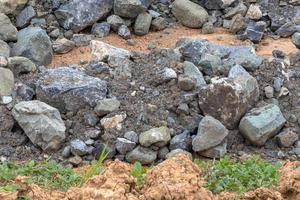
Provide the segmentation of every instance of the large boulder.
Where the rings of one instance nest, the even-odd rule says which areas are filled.
[[[249,75],[242,75],[234,79],[228,78],[222,78],[218,80],[212,82],[212,84],[202,88],[199,92],[199,105],[201,109],[205,115],[209,115],[219,120],[229,129],[233,129],[237,127],[240,120],[244,115],[257,101],[259,97],[259,87],[257,82],[255,78]]]
[[[0,67],[0,97],[2,96],[6,96],[11,95],[12,92],[14,87],[14,76],[12,71],[8,69]]]
[[[51,63],[53,54],[51,41],[49,37],[46,32],[42,29],[38,27],[31,27],[23,29],[18,33],[18,42],[13,46],[12,53],[13,56],[20,56],[28,58],[32,61],[38,66],[43,65],[47,65]]]
[[[15,105],[13,109],[12,113],[15,119],[24,131],[27,136],[28,136],[32,143],[40,147],[45,151],[51,151],[58,150],[65,138],[65,132],[66,128],[58,110],[42,102],[38,101],[24,101]]]
[[[61,26],[68,30],[72,30],[76,32],[78,32],[82,30],[87,27],[92,25],[99,20],[100,20],[107,16],[110,12],[113,6],[113,0],[84,0],[86,1],[78,0],[72,0],[65,3],[67,4],[61,5],[59,9],[54,12],[57,19]]]
[[[268,139],[276,135],[281,129],[284,125],[286,121],[280,110],[278,106],[274,104],[268,104],[261,107],[255,108],[253,109],[242,118],[240,122],[239,129],[242,135],[250,141],[253,145],[260,146],[264,145]]]
[[[5,14],[1,13],[0,14],[0,40],[2,40],[8,42],[13,42],[17,40],[17,33],[18,33],[17,29],[11,22],[9,18]]]
[[[61,112],[72,111],[76,111],[81,108],[88,106],[95,107],[98,101],[106,98],[107,90],[107,85],[106,81],[102,81],[101,79],[89,76],[82,72],[78,70],[65,67],[60,67],[62,68],[48,69],[41,73],[36,83],[36,87],[37,99],[47,103],[52,106],[59,109]]]
[[[0,13],[9,14],[13,14],[15,15],[27,4],[28,0],[0,0]]]
[[[167,127],[161,127],[159,128],[154,128],[144,132],[139,135],[139,143],[143,146],[148,147],[152,145],[158,146],[161,147],[165,145],[169,142],[171,138],[170,131]]]
[[[147,9],[151,3],[151,0],[114,0],[114,13],[119,16],[127,18],[133,18],[137,17],[140,13],[147,11]]]
[[[193,139],[192,144],[193,150],[196,152],[200,152],[209,149],[218,145],[223,141],[228,134],[228,130],[226,128],[221,122],[210,116],[207,116],[203,118],[199,124],[198,131],[196,137]]]
[[[180,21],[183,25],[192,28],[201,28],[206,21],[207,23],[208,18],[208,14],[206,10],[199,5],[188,0],[175,0],[173,4],[172,5],[172,12],[176,19]]]

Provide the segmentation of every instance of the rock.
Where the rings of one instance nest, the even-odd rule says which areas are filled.
[[[55,29],[48,34],[50,37],[55,39],[59,37],[60,35],[60,30],[57,28]]]
[[[26,85],[21,83],[20,85],[20,83],[16,85],[17,98],[21,99],[23,101],[28,101],[32,100],[36,93],[35,92],[33,89]]]
[[[66,67],[59,67],[61,68],[48,69],[41,73],[36,83],[36,87],[37,99],[45,102],[54,107],[58,108],[61,112],[65,112],[70,111],[76,112],[78,109],[86,107],[95,107],[98,101],[106,98],[107,90],[107,85],[106,81],[102,81],[101,79],[89,76],[82,72],[78,70]]]
[[[240,3],[236,6],[229,10],[224,16],[224,18],[228,19],[229,17],[229,19],[239,14],[242,16],[246,16],[245,15],[248,9],[242,1],[241,3]]]
[[[279,107],[274,104],[269,104],[264,106],[256,108],[253,109],[242,118],[240,122],[239,129],[242,135],[246,138],[254,145],[259,146],[263,146],[269,138],[270,138],[277,134],[281,129],[284,125],[286,121],[281,112],[279,108]]]
[[[84,121],[86,125],[92,127],[96,126],[99,121],[99,119],[97,115],[95,113],[92,112],[84,114]]]
[[[276,77],[275,76],[273,86],[276,92],[280,92],[283,82],[283,80],[281,79],[282,78]]]
[[[88,147],[82,140],[77,139],[70,141],[71,152],[73,155],[78,156],[83,156],[88,154],[91,153]]]
[[[238,77],[241,76],[250,76],[250,75],[243,67],[239,65],[234,65],[236,66],[231,67],[230,72],[229,70],[228,78],[233,78],[233,79]]]
[[[182,114],[189,115],[189,107],[186,103],[183,103],[179,104],[179,105],[177,109],[177,113],[179,114]]]
[[[16,28],[11,22],[9,18],[5,14],[1,13],[0,14],[0,40],[2,40],[6,42],[13,42],[17,40],[17,34],[18,32]]]
[[[126,119],[127,115],[125,114],[118,114],[120,115],[116,115],[112,117],[110,117],[102,118],[100,121],[101,126],[105,129],[104,130],[116,129],[120,131],[122,129],[122,125],[121,123]]]
[[[70,146],[66,146],[63,150],[62,152],[62,156],[65,158],[66,158],[70,157],[71,153],[71,147]]]
[[[15,123],[10,111],[4,106],[0,105],[0,132],[7,131],[11,131]]]
[[[186,76],[179,76],[178,81],[178,85],[180,89],[185,91],[189,91],[193,90],[196,86],[196,79]]]
[[[112,15],[107,18],[107,23],[110,24],[111,27],[113,31],[117,32],[120,26],[123,25],[124,25],[125,22],[124,21],[120,16],[116,15]]]
[[[196,87],[200,87],[205,86],[207,85],[204,79],[203,75],[200,71],[193,63],[186,61],[183,64],[184,71],[184,75],[191,78],[196,80]]]
[[[224,125],[219,121],[209,116],[205,116],[201,121],[199,124],[198,131],[196,136],[193,140],[192,143],[192,147],[195,152],[200,152],[209,149],[218,145],[223,141],[228,134],[228,131]]]
[[[83,160],[82,159],[80,156],[75,156],[68,159],[68,161],[69,163],[75,166],[77,166],[81,164]]]
[[[245,19],[244,18],[241,14],[236,14],[238,15],[235,15],[232,19],[230,27],[230,31],[235,34],[238,32],[239,32],[245,29],[246,27]]]
[[[8,63],[7,58],[3,56],[0,55],[0,67],[5,68],[7,67]],[[0,42],[1,44],[1,40]]]
[[[158,85],[171,81],[172,79],[176,79],[177,77],[177,75],[176,70],[175,72],[172,68],[166,67],[156,73],[156,75],[153,80],[153,84]]]
[[[167,26],[167,22],[165,18],[161,17],[156,17],[158,18],[154,18],[151,23],[151,29],[154,31],[159,31],[165,29]]]
[[[294,34],[293,33],[292,40],[293,44],[299,49],[300,49],[300,33],[298,32]]]
[[[42,102],[38,101],[24,101],[15,105],[12,111],[12,113],[15,119],[24,131],[34,145],[41,147],[45,151],[54,151],[59,149],[66,136],[65,137],[65,132],[66,128],[58,110]]]
[[[235,2],[235,0],[203,0],[203,5],[208,9],[212,10],[216,10],[223,9],[229,6]]]
[[[97,102],[97,106],[94,108],[96,109],[94,109],[97,114],[97,115],[101,117],[110,113],[117,110],[120,106],[120,102],[116,99],[104,99],[102,100],[101,100]]]
[[[203,24],[202,30],[202,34],[211,34],[215,32],[215,30],[214,26],[212,22],[205,22],[207,23]]]
[[[27,4],[28,0],[0,0],[0,13],[9,14],[14,14],[14,15],[16,14]]]
[[[159,149],[158,154],[158,159],[165,160],[166,159],[166,155],[170,152],[168,148],[167,147],[163,147]]]
[[[262,39],[264,35],[265,30],[267,26],[265,22],[264,21],[261,21],[257,22],[249,23],[246,29],[247,36],[249,40],[255,43],[259,43]]]
[[[36,27],[30,27],[28,28],[22,29],[18,34],[18,42],[13,46],[12,53],[13,56],[20,56],[28,58],[38,66],[51,64],[52,60],[52,45],[50,39],[47,34],[43,29]]]
[[[223,143],[217,146],[211,148],[207,150],[200,152],[199,153],[200,155],[208,158],[219,159],[225,156],[227,152],[227,142],[223,142]]]
[[[17,77],[23,74],[32,72],[36,71],[36,66],[32,61],[27,58],[23,57],[21,57],[15,56],[17,57],[12,57],[8,58],[8,68],[12,70],[14,74],[15,77]]]
[[[147,9],[151,3],[151,1],[149,0],[114,0],[114,13],[119,16],[127,18],[133,18],[137,17],[140,13],[147,11]]]
[[[12,92],[14,87],[14,76],[11,70],[4,68],[0,67],[0,96],[7,96],[11,95]]]
[[[124,49],[118,48],[115,47],[100,41],[91,40],[92,60],[95,61],[106,61],[110,59],[116,58],[123,59],[129,59],[131,55],[130,52]]]
[[[30,24],[31,19],[35,17],[36,15],[36,13],[33,7],[32,6],[28,6],[25,8],[17,15],[16,20],[16,26],[19,28],[24,28]]]
[[[264,88],[265,94],[266,97],[270,99],[274,97],[274,88],[272,86],[268,86]]]
[[[106,22],[101,22],[103,23],[95,23],[92,27],[91,33],[97,37],[102,38],[108,36],[111,28],[111,25],[110,24]]]
[[[83,46],[87,46],[89,45],[91,41],[95,39],[95,36],[94,35],[84,34],[74,34],[72,38],[72,40],[75,44],[75,46],[79,47]]]
[[[106,158],[107,159],[112,159],[116,154],[117,153],[114,147],[110,145],[108,145],[99,141],[97,141],[94,146],[95,146],[95,149],[93,151],[93,155],[95,156],[96,160],[99,160],[101,154],[105,149],[105,152],[103,152],[108,154]]]
[[[222,59],[217,56],[210,54],[204,53],[206,54],[203,54],[200,61],[199,66],[205,74],[210,76],[213,75],[218,74],[216,73],[221,73],[223,69],[222,68]]]
[[[118,35],[122,37],[124,39],[130,39],[131,37],[131,33],[129,28],[125,25],[121,25],[119,28],[118,33]]]
[[[88,0],[84,1],[78,0],[70,0],[65,4],[60,6],[54,13],[59,23],[64,29],[69,30],[73,30],[74,32],[78,32],[89,26],[90,26],[99,20],[103,19],[109,14],[112,9],[113,5],[113,1],[111,0]]]
[[[145,35],[148,33],[151,25],[152,20],[152,16],[149,14],[145,12],[142,13],[141,13],[137,16],[134,26],[134,30],[135,34],[140,36]]]
[[[6,105],[11,103],[13,100],[12,96],[2,96],[1,98],[0,96],[1,101],[0,99],[0,104]]]
[[[166,159],[170,159],[171,158],[179,155],[182,154],[186,156],[191,160],[193,160],[192,154],[190,152],[180,149],[175,149],[173,150],[166,155]]]
[[[116,148],[119,153],[123,155],[124,155],[131,151],[135,148],[136,144],[136,143],[131,141],[124,138],[117,138],[117,139],[115,143]]]
[[[160,147],[164,146],[165,145],[169,142],[171,138],[170,131],[167,127],[160,127],[158,128],[153,128],[140,134],[139,137],[139,142],[142,146],[147,147],[154,145]]]
[[[170,150],[178,149],[187,150],[185,151],[190,151],[192,148],[192,138],[189,131],[184,131],[184,132],[180,134],[175,136],[171,139],[170,144],[169,146]]]
[[[257,20],[261,19],[263,15],[258,4],[251,4],[248,9],[246,16],[248,18],[253,20]]]
[[[233,80],[231,79],[223,78],[215,81],[211,84],[206,87],[203,87],[199,92],[199,105],[201,109],[205,115],[209,115],[217,119],[223,123],[228,129],[233,129],[237,127],[239,122],[242,117],[257,101],[259,97],[259,87],[256,79],[251,76],[239,76]]]
[[[172,12],[176,19],[182,23],[185,26],[192,28],[200,28],[202,27],[204,23],[208,21],[208,14],[206,10],[199,5],[188,0],[175,0],[172,5]]]
[[[296,27],[294,23],[290,22],[286,22],[285,24],[280,27],[280,28],[275,31],[275,34],[281,37],[289,37],[295,33],[296,31]]]
[[[60,38],[62,39],[57,39],[57,40],[53,42],[52,47],[55,53],[62,54],[64,54],[70,52],[73,48],[74,50],[75,44],[76,43],[72,41],[65,38]]]
[[[124,138],[131,141],[135,143],[138,143],[139,139],[138,134],[137,133],[133,131],[128,131],[130,132],[126,132],[124,135]]]
[[[142,164],[150,164],[154,162],[156,160],[157,156],[157,152],[150,149],[143,147],[139,146],[137,147],[126,155],[126,159],[128,162],[133,163],[136,161],[142,162],[140,163]]]
[[[275,137],[280,147],[284,147],[288,148],[293,146],[299,139],[299,138],[296,132],[291,128],[287,128],[282,131]]]
[[[0,57],[9,57],[10,55],[11,48],[10,47],[7,43],[2,40],[0,40]]]

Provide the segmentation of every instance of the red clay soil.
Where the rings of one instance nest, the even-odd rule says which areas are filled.
[[[117,47],[126,49],[132,51],[149,52],[148,47],[149,42],[155,42],[158,49],[159,48],[174,48],[176,43],[179,39],[188,37],[193,38],[198,38],[207,39],[211,42],[218,44],[232,46],[245,45],[249,45],[249,42],[243,42],[239,40],[232,34],[228,30],[222,29],[217,29],[216,33],[212,34],[201,34],[201,30],[197,29],[192,29],[181,26],[177,26],[174,28],[169,28],[163,31],[157,32],[151,32],[144,36],[138,36],[132,35],[135,42],[135,46],[130,46],[127,41],[123,39],[117,35],[113,33],[106,37],[100,40]],[[296,47],[292,43],[290,38],[282,38],[277,40],[267,37],[257,46],[257,54],[263,57],[267,58],[271,56],[273,50],[277,49],[282,51],[288,54],[294,53],[298,51]],[[76,49],[66,54],[58,55],[54,55],[53,62],[49,65],[55,67],[72,64],[78,64],[82,61],[91,61],[90,47],[81,47]]]

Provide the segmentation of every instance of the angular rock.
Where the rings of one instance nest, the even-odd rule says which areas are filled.
[[[18,32],[16,28],[11,22],[9,18],[5,14],[1,13],[0,14],[0,40],[2,40],[6,42],[13,42],[17,40],[17,34]]]
[[[112,117],[106,117],[101,119],[100,122],[101,125],[104,129],[105,130],[115,129],[120,131],[122,129],[122,125],[121,123],[126,119],[127,115],[125,114],[118,114],[120,115],[116,115]]]
[[[293,33],[292,41],[295,46],[299,49],[300,49],[300,31],[298,34],[298,32],[294,34]]]
[[[201,67],[203,72],[207,75],[214,75],[222,72],[222,62],[220,57],[210,54],[206,54],[208,53],[202,55],[199,65],[199,67]]]
[[[208,158],[219,159],[225,156],[227,152],[227,142],[223,142],[223,143],[217,146],[211,148],[207,150],[200,152],[199,153],[200,155]]]
[[[70,52],[75,46],[75,42],[72,41],[65,38],[60,38],[62,39],[57,39],[57,40],[53,42],[52,47],[55,53],[62,54],[64,54]]]
[[[259,146],[263,146],[269,138],[270,138],[276,135],[281,129],[284,125],[286,121],[281,112],[279,107],[274,104],[269,104],[264,106],[252,109],[242,118],[240,122],[239,129],[242,135],[246,138],[254,145]]]
[[[102,117],[103,116],[117,110],[120,106],[120,102],[116,99],[105,99],[101,100],[97,102],[97,106],[94,108],[96,109],[94,109],[98,116]]]
[[[115,143],[116,148],[119,153],[123,155],[124,155],[131,151],[135,148],[136,144],[136,143],[131,141],[124,138],[117,138],[117,139]]]
[[[140,13],[137,17],[134,25],[134,31],[136,35],[141,35],[139,36],[146,35],[148,33],[151,25],[152,17],[151,15],[145,12],[144,13]]]
[[[28,0],[0,0],[0,13],[9,14],[14,14],[14,15],[16,14],[27,4]]]
[[[196,87],[200,87],[205,86],[207,85],[204,79],[203,75],[200,71],[193,63],[186,61],[183,64],[184,71],[184,75],[186,75],[186,76],[196,80]]]
[[[99,159],[101,154],[105,149],[105,152],[109,155],[107,155],[106,159],[112,159],[116,154],[117,153],[115,148],[113,146],[109,145],[107,145],[107,144],[100,141],[97,141],[94,146],[95,146],[95,149],[93,150],[93,154],[98,161]]]
[[[74,32],[78,32],[82,30],[87,27],[92,25],[99,20],[103,19],[109,14],[112,9],[113,5],[113,0],[84,0],[86,1],[78,0],[70,0],[65,4],[60,6],[54,13],[58,21],[63,28],[67,30],[73,30]]]
[[[52,56],[53,54],[52,49],[52,45],[49,37],[46,32],[42,29],[37,27],[31,27],[23,29],[18,33],[18,42],[13,46],[12,53],[13,56],[20,56],[25,57],[29,59],[37,65],[39,66],[43,65],[47,65],[51,63],[52,61]]]
[[[167,22],[165,18],[161,17],[156,17],[158,18],[153,19],[151,23],[151,29],[155,31],[159,31],[165,29],[167,25]]]
[[[230,30],[232,33],[236,33],[245,29],[246,27],[245,19],[244,18],[241,14],[236,14],[238,15],[235,15],[232,19],[230,26]]]
[[[285,129],[279,133],[276,137],[276,139],[280,147],[284,147],[288,148],[293,146],[299,139],[299,138],[296,132],[291,128],[287,128]]]
[[[126,155],[126,159],[128,162],[133,163],[136,161],[142,162],[140,163],[142,164],[150,164],[154,162],[156,160],[157,156],[157,152],[150,149],[143,147],[139,146],[137,147]]]
[[[166,155],[166,159],[170,159],[171,158],[179,155],[182,154],[186,156],[191,160],[193,159],[192,154],[190,152],[180,149],[175,149],[173,150]]]
[[[41,147],[45,151],[54,151],[59,149],[61,145],[65,138],[65,132],[66,128],[58,110],[42,102],[38,101],[26,101],[16,104],[13,109],[12,113],[15,119],[24,131],[34,145]]]
[[[0,96],[7,96],[11,95],[12,92],[14,87],[14,76],[11,70],[4,68],[0,67]]]
[[[209,149],[218,145],[223,141],[228,134],[228,131],[224,125],[219,121],[209,116],[205,116],[201,121],[199,124],[198,131],[196,137],[193,139],[192,144],[193,150],[196,152],[200,152]]]
[[[204,114],[212,116],[222,122],[228,129],[232,129],[236,128],[239,122],[242,117],[257,101],[259,97],[259,87],[256,79],[251,76],[238,76],[237,78],[231,79],[223,78],[215,81],[211,84],[204,88],[200,89],[199,96],[199,105]]]
[[[15,122],[14,123],[14,118],[12,116],[10,111],[4,106],[0,105],[0,132],[7,131],[11,131],[13,127]]]
[[[70,68],[64,67],[59,67],[61,68],[48,69],[41,73],[36,83],[36,87],[37,99],[45,102],[54,107],[58,108],[61,112],[72,111],[76,111],[81,108],[88,107],[95,107],[98,101],[106,98],[107,90],[107,85],[106,81],[102,81],[101,79],[89,76],[82,72],[78,70]]]
[[[265,22],[264,21],[261,21],[257,22],[249,23],[246,29],[247,36],[249,40],[255,43],[259,43],[262,39],[264,35],[265,30],[267,26]]]
[[[88,46],[93,39],[95,39],[95,36],[94,35],[86,34],[74,34],[71,40],[74,42],[76,47]]]
[[[125,25],[121,25],[119,28],[118,33],[118,35],[125,39],[130,39],[131,37],[131,33],[129,28]]]
[[[10,55],[11,48],[10,47],[7,43],[2,40],[0,40],[0,56],[3,57],[9,57]]]
[[[26,85],[21,83],[20,85],[20,83],[16,85],[17,98],[22,100],[23,101],[28,101],[32,100],[36,93],[35,92],[32,88]]]
[[[106,61],[113,58],[128,59],[130,58],[130,52],[124,49],[118,48],[115,47],[100,41],[91,40],[92,60],[95,61]]]
[[[208,14],[206,10],[202,7],[199,5],[188,0],[175,0],[172,5],[172,12],[176,19],[182,23],[185,26],[192,28],[200,28],[202,27],[204,23],[208,21]]]
[[[110,24],[106,22],[101,22],[103,23],[95,23],[92,27],[91,33],[97,37],[102,38],[108,36],[111,28],[111,25]]]
[[[215,29],[213,23],[209,21],[210,22],[205,22],[207,23],[203,24],[202,30],[202,34],[211,34],[215,32]]]
[[[216,10],[223,9],[231,5],[236,0],[203,0],[203,3],[206,8],[212,10]]]
[[[130,132],[127,132],[124,134],[124,138],[131,141],[135,143],[138,143],[139,138],[137,133],[133,131],[128,131]]]
[[[12,70],[14,74],[15,77],[17,77],[23,74],[24,74],[36,71],[36,66],[32,61],[27,58],[23,57],[21,57],[15,56],[17,57],[12,57],[8,58],[8,68]]]
[[[296,32],[296,25],[294,23],[290,22],[286,22],[285,24],[280,27],[280,28],[275,31],[276,34],[281,37],[288,37],[292,35]]]
[[[184,131],[184,132],[180,134],[173,137],[170,142],[169,149],[172,150],[176,149],[180,149],[188,151],[190,151],[192,147],[192,138],[189,132],[190,131]]]
[[[240,3],[236,6],[228,11],[224,16],[224,18],[228,19],[229,17],[229,19],[235,16],[235,15],[240,14],[240,15],[245,16],[246,13],[248,9],[246,5],[242,2]]]
[[[30,24],[31,19],[35,17],[36,15],[36,13],[33,7],[32,6],[28,6],[25,8],[17,15],[16,20],[16,26],[19,28],[24,28]]]
[[[139,135],[139,142],[142,146],[147,147],[154,145],[160,147],[164,146],[165,145],[169,142],[171,138],[170,131],[167,127],[160,127],[158,128],[154,128],[144,132]]]
[[[262,18],[263,14],[259,6],[260,5],[255,4],[251,4],[248,9],[246,16],[248,18],[254,20],[258,20]]]
[[[111,27],[113,31],[117,32],[120,26],[125,24],[124,20],[119,16],[117,15],[112,15],[107,18],[107,23],[110,24]]]
[[[245,76],[243,75],[247,76],[249,75],[250,77],[250,75],[243,67],[239,65],[234,65],[236,66],[231,67],[230,72],[229,70],[228,78],[233,78],[233,79],[238,77],[239,76]]]
[[[133,18],[137,17],[140,13],[147,11],[147,9],[151,3],[151,1],[149,0],[114,0],[114,13],[119,16],[127,18]]]
[[[196,86],[196,79],[186,76],[179,76],[178,81],[178,85],[180,89],[185,91],[189,91],[193,90]]]
[[[77,139],[70,141],[71,152],[73,155],[78,156],[83,156],[88,154],[91,153],[91,152],[88,147],[82,140]]]

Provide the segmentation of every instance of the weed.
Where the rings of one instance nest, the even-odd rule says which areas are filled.
[[[0,187],[0,193],[12,193],[17,191],[17,190],[16,186],[12,185],[7,185]]]
[[[256,156],[243,162],[238,163],[231,160],[227,157],[218,161],[216,161],[210,164],[205,164],[197,159],[195,162],[206,174],[206,178],[207,184],[204,186],[214,193],[218,193],[226,191],[231,192],[243,193],[261,187],[270,187],[277,184],[279,180],[280,176],[278,170],[281,166],[278,164],[274,166],[270,164]]]
[[[138,187],[142,186],[143,182],[144,184],[145,179],[145,175],[147,171],[146,168],[144,168],[140,162],[135,162],[132,169],[131,174],[135,179],[135,182]]]

